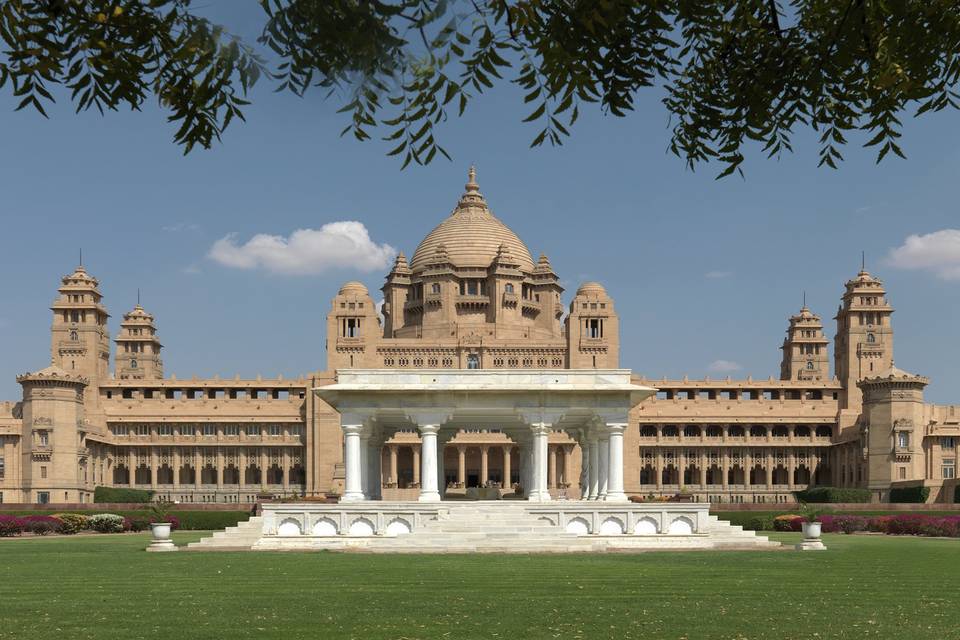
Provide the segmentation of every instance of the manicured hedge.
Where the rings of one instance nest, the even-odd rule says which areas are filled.
[[[250,516],[249,511],[204,511],[179,510],[170,512],[170,516],[175,517],[178,521],[180,530],[216,530],[236,526],[239,522],[248,520]],[[148,510],[128,510],[110,511],[113,513],[128,519],[132,522],[136,521],[138,527],[150,528],[140,522],[147,523],[154,515]],[[1,517],[9,516],[19,518],[30,515],[50,515],[51,511],[35,510],[18,510],[16,511],[5,511]],[[88,516],[100,512],[88,512]]]
[[[94,492],[94,503],[148,503],[152,501],[155,491],[97,486]]]
[[[890,503],[925,503],[930,494],[930,488],[923,486],[917,486],[913,487],[899,487],[891,488],[890,495]]]
[[[869,503],[871,500],[871,493],[868,489],[848,488],[826,487],[815,487],[805,490],[793,492],[798,502],[817,503]]]

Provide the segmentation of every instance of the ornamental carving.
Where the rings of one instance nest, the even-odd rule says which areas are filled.
[[[51,418],[47,417],[35,417],[33,421],[33,425],[38,426],[52,426],[53,422]]]

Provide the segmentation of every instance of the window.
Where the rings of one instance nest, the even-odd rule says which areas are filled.
[[[216,424],[203,424],[203,436],[216,436]]]
[[[50,500],[49,493],[45,491],[37,492],[37,502],[40,504],[48,504]]]
[[[136,369],[138,366],[137,360],[135,359],[131,359],[130,364],[130,368],[132,369]]]
[[[908,448],[910,439],[908,432],[897,432],[897,446],[900,448]]]
[[[906,478],[906,468],[904,467],[899,467],[898,470],[898,479],[903,480],[907,479]]]
[[[350,338],[360,337],[360,318],[343,318],[342,337],[352,337]]]
[[[813,361],[807,361],[806,366],[807,370],[814,370],[814,365]]]
[[[431,291],[435,294],[439,294],[440,292],[440,284],[438,283],[433,283],[431,287]]]
[[[506,283],[504,289],[505,293],[513,294],[515,292],[513,283]]]
[[[874,343],[876,342],[875,335],[872,333],[868,333],[866,338],[868,343]]]
[[[3,479],[5,476],[5,461],[3,457],[0,457],[0,479]]]
[[[950,436],[948,437],[941,437],[941,445],[943,449],[954,449],[956,445],[955,437]]]
[[[945,460],[943,464],[942,471],[942,479],[953,479],[956,477],[955,466],[955,461],[950,460],[949,462]]]
[[[478,354],[468,354],[467,359],[467,369],[480,369],[480,360]]]
[[[168,424],[161,424],[158,428],[158,436],[172,436],[172,425]]]
[[[588,318],[586,320],[585,329],[586,337],[595,339],[603,337],[602,330],[602,320],[597,318]]]
[[[137,425],[137,436],[150,436],[150,429],[149,425]]]
[[[38,434],[39,440],[39,444],[44,447],[49,446],[49,435],[47,431],[40,431]]]
[[[69,335],[69,339],[72,341],[78,341],[78,332],[74,330],[72,330]]]
[[[225,425],[223,428],[225,436],[238,436],[239,432],[239,425]]]
[[[41,466],[40,469],[41,474],[40,474],[42,479],[46,479],[47,477],[47,467],[45,466]]]
[[[247,437],[258,437],[260,434],[260,429],[259,425],[250,424],[246,426],[245,433]]]
[[[269,425],[269,436],[282,436],[282,429],[281,425]]]

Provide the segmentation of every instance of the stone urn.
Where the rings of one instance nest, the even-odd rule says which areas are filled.
[[[804,539],[819,539],[821,536],[822,523],[817,521],[818,522],[803,522],[801,526],[802,528],[802,534]]]
[[[812,522],[806,521],[801,524],[803,540],[794,547],[799,551],[813,550],[825,550],[826,547],[820,538],[822,526],[821,522]]]
[[[151,524],[152,541],[146,550],[152,552],[175,551],[178,549],[170,539],[171,533],[171,522],[157,522]]]

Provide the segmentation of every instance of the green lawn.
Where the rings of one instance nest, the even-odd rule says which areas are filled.
[[[960,540],[827,535],[827,552],[697,552],[578,556],[396,556],[318,553],[145,553],[147,534],[0,540],[0,639],[267,638],[508,638],[751,638],[822,640],[826,638],[957,638],[960,630]],[[200,538],[198,531],[175,534],[179,544]],[[799,534],[772,534],[781,541],[796,542]]]

